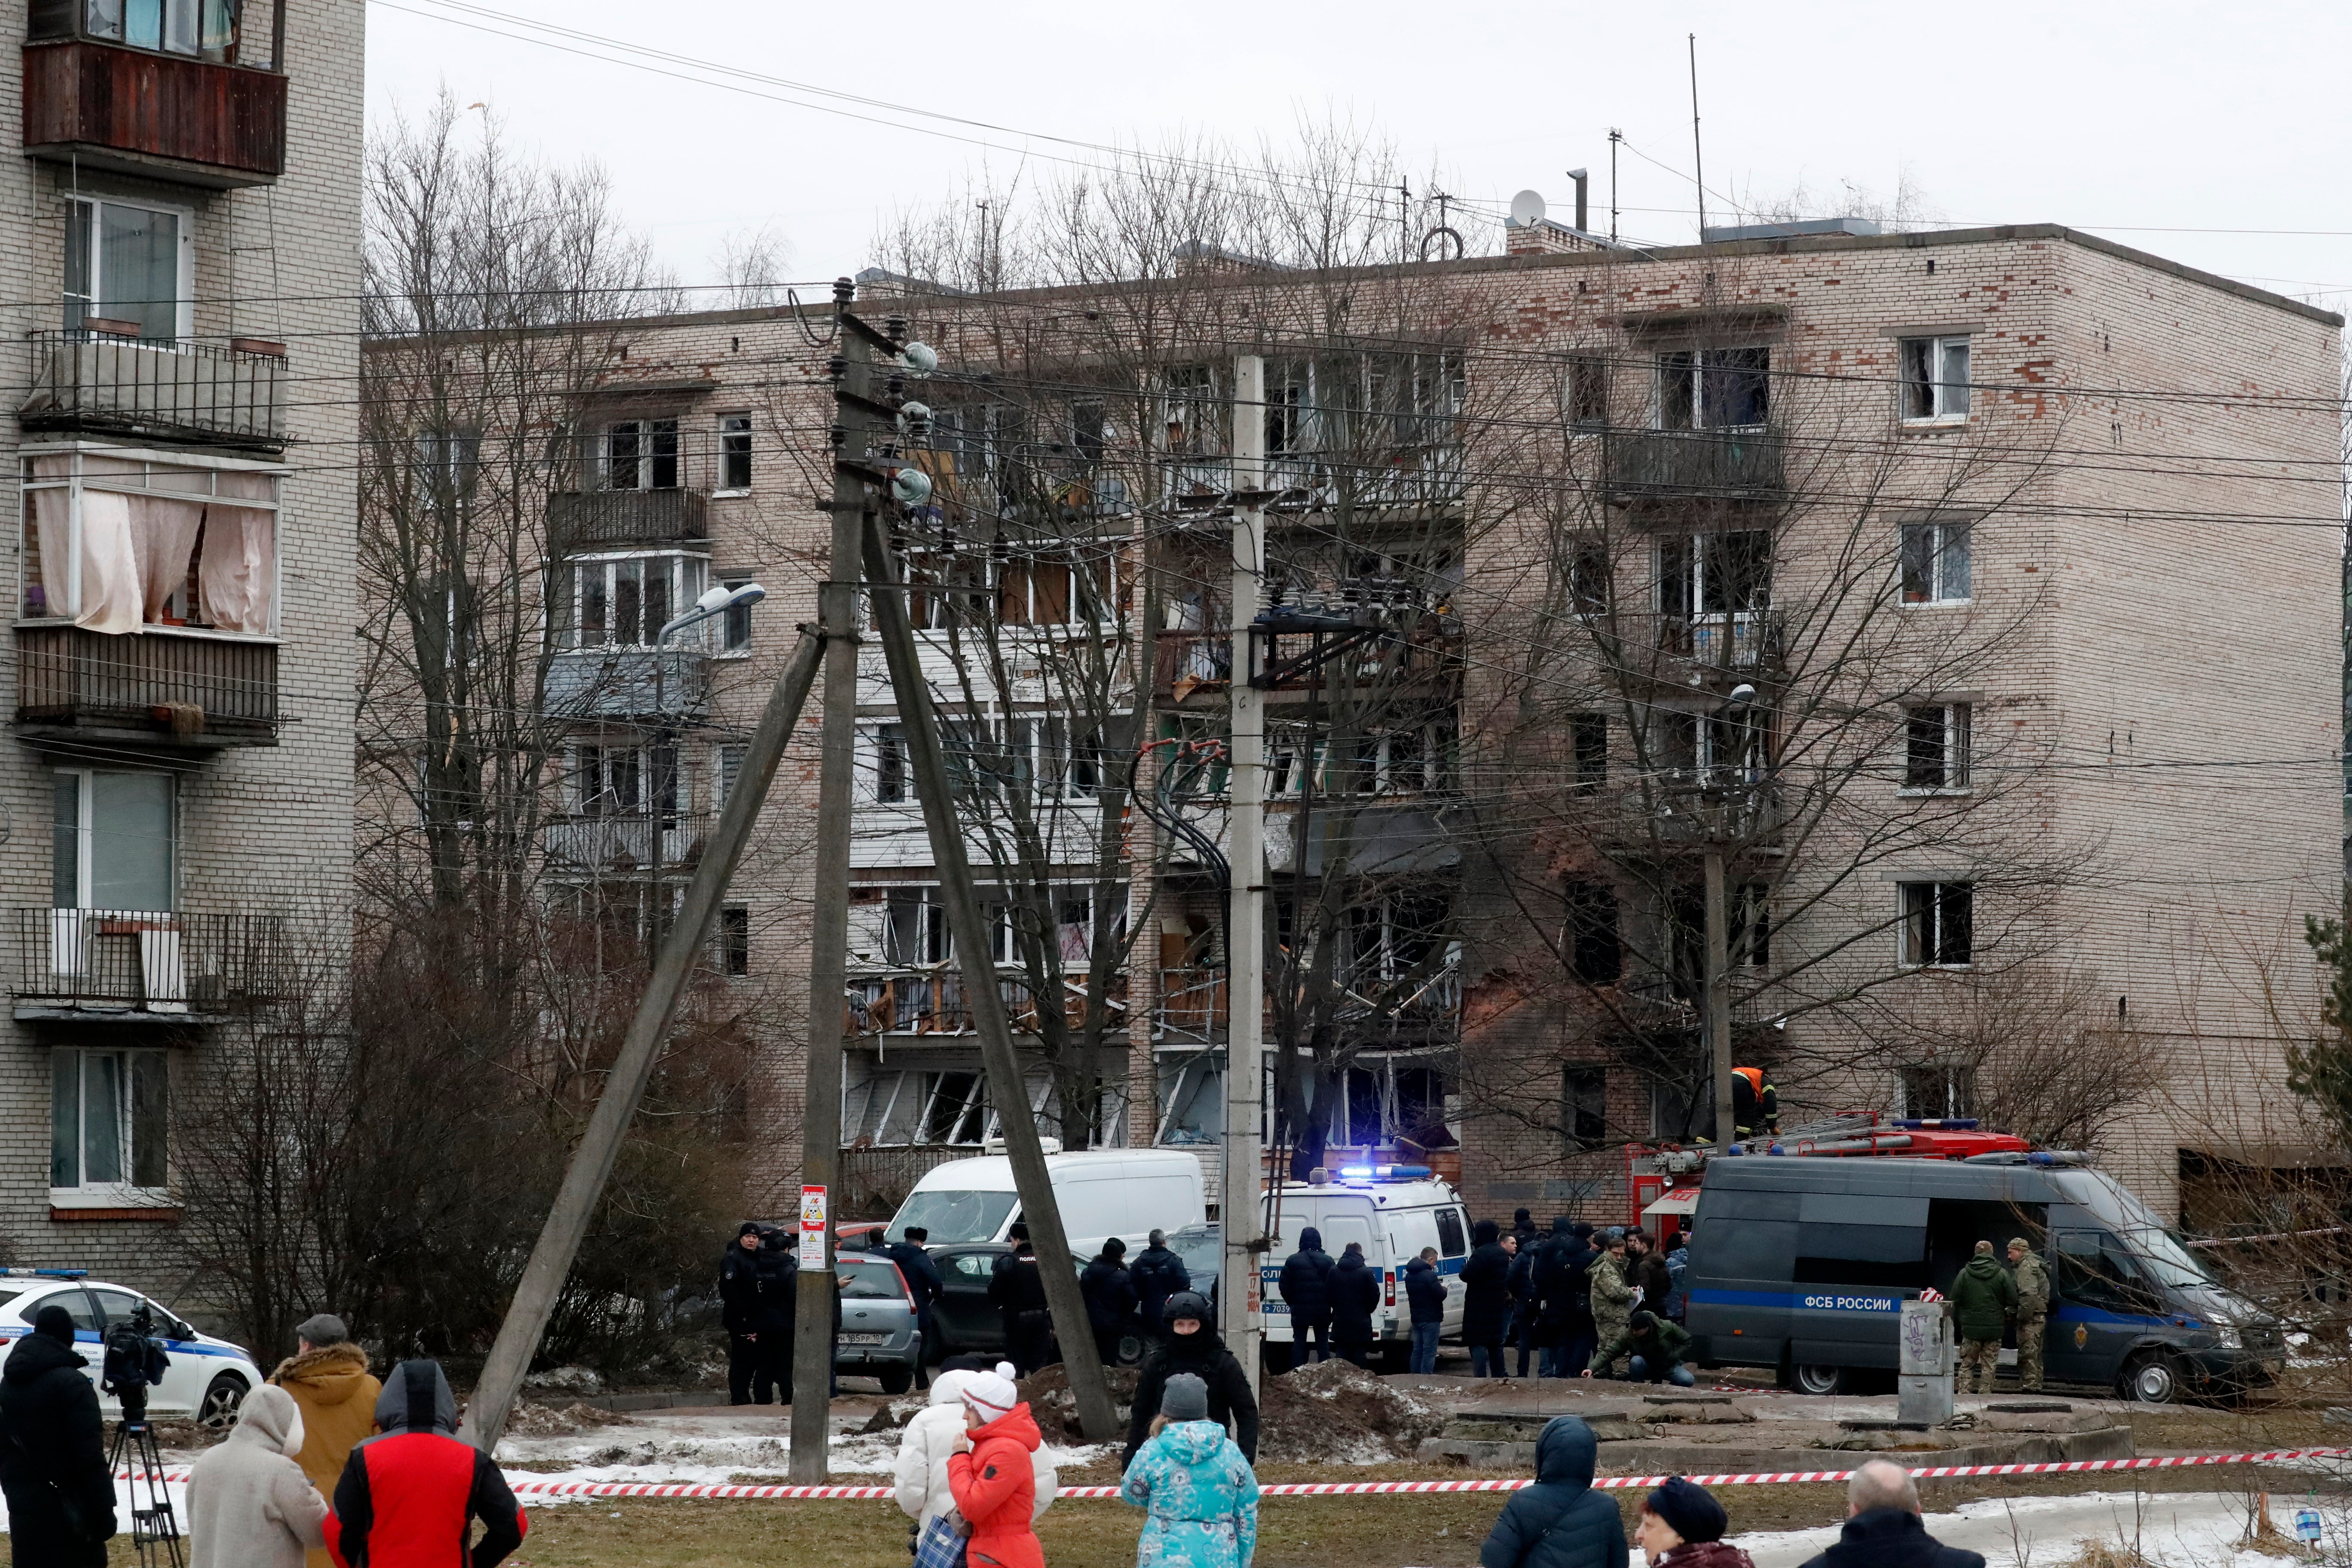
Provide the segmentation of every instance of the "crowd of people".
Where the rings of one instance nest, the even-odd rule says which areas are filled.
[[[493,1568],[521,1544],[528,1521],[490,1456],[457,1436],[457,1403],[438,1363],[423,1358],[398,1363],[388,1384],[378,1381],[341,1319],[322,1312],[298,1326],[298,1350],[245,1398],[228,1438],[195,1460],[185,1485],[189,1568],[344,1568],[451,1562],[451,1535],[470,1568]],[[13,1561],[49,1568],[102,1568],[119,1522],[100,1403],[66,1307],[47,1304],[0,1364],[0,1493],[5,1496]],[[463,1542],[477,1521],[482,1531],[467,1556]]]

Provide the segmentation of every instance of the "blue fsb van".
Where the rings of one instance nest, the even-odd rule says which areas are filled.
[[[1706,1364],[1774,1367],[1793,1389],[1824,1394],[1886,1380],[1896,1367],[1900,1303],[1931,1287],[1945,1293],[1981,1238],[2000,1249],[2021,1235],[2041,1253],[2052,1279],[2043,1364],[2050,1379],[2115,1385],[2128,1398],[2162,1404],[2187,1393],[2226,1393],[2266,1382],[2284,1362],[2284,1335],[2278,1321],[2219,1283],[2149,1209],[2101,1172],[2028,1155],[1993,1162],[1754,1156],[1710,1161],[1700,1191],[1688,1257],[1686,1323]]]

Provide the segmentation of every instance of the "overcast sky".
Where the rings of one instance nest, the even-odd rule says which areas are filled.
[[[1595,226],[1606,226],[1610,127],[1647,157],[1621,154],[1619,189],[1627,236],[1668,243],[1694,237],[1687,32],[1696,32],[1707,186],[1736,197],[1771,197],[1802,183],[1828,207],[1843,181],[1888,197],[1906,173],[1937,216],[1955,224],[2057,221],[2340,310],[2352,294],[2352,120],[2344,108],[2341,64],[2352,52],[2352,5],[2332,5],[1999,4],[1531,5],[1197,0],[1182,5],[977,4],[785,5],[771,0],[481,0],[513,24],[458,0],[370,0],[370,120],[425,108],[440,89],[494,108],[515,142],[555,161],[598,158],[612,174],[622,209],[687,282],[710,281],[723,237],[768,224],[788,239],[793,279],[824,279],[866,263],[878,222],[892,210],[944,201],[968,175],[1099,155],[1059,142],[1158,143],[1177,131],[1209,132],[1246,146],[1291,135],[1300,115],[1352,117],[1390,137],[1412,170],[1438,169],[1448,189],[1495,213],[1530,186],[1567,218],[1571,165],[1591,169]],[[677,60],[615,64],[486,30],[535,36],[547,25],[878,101],[830,113],[791,87],[747,82],[748,94]],[[898,105],[988,123],[919,131]]]

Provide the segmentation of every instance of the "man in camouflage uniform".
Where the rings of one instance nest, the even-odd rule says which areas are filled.
[[[2016,1279],[2018,1368],[2023,1391],[2039,1391],[2042,1386],[2044,1338],[2049,1296],[2049,1279],[2044,1265],[2023,1237],[2011,1238],[2006,1252]]]
[[[1594,1238],[1605,1248],[1589,1267],[1591,1309],[1601,1346],[1608,1346],[1628,1332],[1630,1316],[1642,1293],[1625,1278],[1626,1247],[1622,1235]],[[1596,1361],[1591,1367],[1597,1376],[1615,1376],[1614,1368]]]

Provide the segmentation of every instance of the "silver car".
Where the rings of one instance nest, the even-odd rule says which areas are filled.
[[[911,1388],[921,1347],[911,1294],[896,1264],[887,1258],[845,1255],[837,1259],[836,1273],[841,1284],[841,1325],[836,1337],[835,1369],[838,1374],[877,1377],[886,1394],[900,1394]]]

